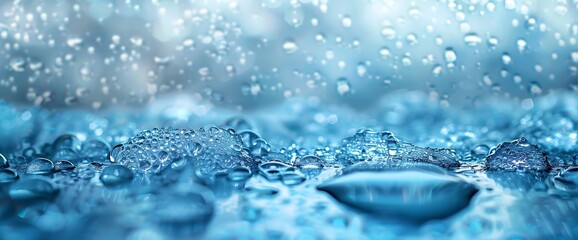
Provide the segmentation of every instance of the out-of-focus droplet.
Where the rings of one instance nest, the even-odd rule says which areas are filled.
[[[292,54],[290,53],[295,53],[298,49],[298,47],[296,43],[292,40],[288,40],[284,42],[282,47],[285,53]]]
[[[112,165],[103,169],[100,175],[100,179],[102,183],[106,186],[113,187],[123,185],[130,182],[134,177],[134,173],[128,168],[122,165]]]
[[[16,181],[19,177],[15,170],[10,169],[0,169],[0,184],[5,183],[10,183]]]

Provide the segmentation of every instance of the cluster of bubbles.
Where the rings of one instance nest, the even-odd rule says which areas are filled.
[[[349,164],[361,161],[372,160],[395,162],[422,162],[429,163],[441,166],[445,168],[453,168],[461,166],[457,155],[452,149],[440,149],[416,146],[410,143],[402,141],[395,137],[393,133],[389,131],[376,132],[371,130],[362,130],[357,132],[354,136],[344,139],[339,153],[336,157],[338,160]]]
[[[240,136],[232,129],[227,130],[216,127],[209,127],[199,129],[195,131],[188,129],[157,128],[150,130],[146,130],[132,137],[125,143],[115,146],[112,150],[109,156],[111,162],[116,162],[140,173],[157,173],[168,167],[179,168],[185,165],[189,162],[203,175],[231,169],[238,167],[244,167],[255,170],[256,166],[250,153],[243,147],[243,143]]]

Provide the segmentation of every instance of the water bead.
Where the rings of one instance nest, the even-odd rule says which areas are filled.
[[[51,200],[55,198],[58,193],[58,188],[49,180],[42,178],[32,178],[30,179],[23,179],[17,182],[10,186],[9,191],[9,196],[16,201],[21,202],[31,202]]]
[[[10,183],[16,181],[19,177],[15,170],[11,170],[13,169],[3,168],[5,169],[0,169],[0,184],[6,183]]]
[[[54,164],[56,172],[57,171],[68,171],[72,170],[76,168],[75,164],[69,161],[65,160],[60,160],[62,161],[58,161]]]
[[[439,174],[422,171],[410,170],[406,171],[376,172],[361,172],[349,174],[319,185],[318,189],[328,193],[338,201],[354,209],[370,214],[387,218],[397,219],[417,223],[422,223],[430,220],[446,218],[460,211],[469,205],[471,199],[479,191],[475,186],[462,180],[457,177],[445,174]]]
[[[134,173],[128,168],[122,165],[110,165],[102,170],[99,177],[101,181],[105,186],[112,187],[121,185],[131,182],[134,177]]]
[[[292,186],[300,184],[304,182],[305,182],[306,178],[305,176],[299,173],[295,172],[285,172],[280,175],[280,179],[283,184],[288,186]]]
[[[123,145],[121,144],[117,144],[119,145],[114,146],[108,154],[108,158],[110,162],[115,163],[119,160],[121,156],[120,155],[123,149]]]
[[[0,155],[0,168],[7,168],[9,165],[7,160],[1,153]]]
[[[105,161],[108,157],[110,150],[110,146],[104,141],[96,139],[94,139],[83,142],[81,150],[81,154],[85,157],[91,161]]]
[[[194,184],[183,184],[167,190],[162,194],[159,195],[156,201],[156,205],[151,216],[154,216],[154,220],[160,228],[175,237],[179,238],[184,237],[188,238],[202,233],[212,218],[214,213],[214,195],[210,190],[202,186]]]
[[[54,163],[50,160],[46,158],[36,158],[29,163],[26,169],[26,173],[29,174],[39,175],[43,175],[52,173],[55,169],[54,167]]]
[[[230,181],[237,182],[245,181],[246,180],[250,178],[252,174],[250,169],[245,167],[238,167],[232,169],[228,172],[227,177]]]

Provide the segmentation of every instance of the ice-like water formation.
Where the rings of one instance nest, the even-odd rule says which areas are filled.
[[[338,160],[347,165],[357,162],[366,160],[383,161],[400,161],[421,162],[434,164],[445,168],[460,167],[458,157],[454,151],[450,149],[440,149],[425,147],[425,148],[416,146],[398,139],[390,131],[377,132],[369,130],[363,130],[356,133],[354,136],[344,139],[340,149],[340,154],[336,156]]]
[[[538,146],[531,143],[523,137],[520,138],[509,142],[502,143],[495,147],[486,158],[487,166],[489,170],[523,171],[549,171],[551,167],[548,161],[548,153],[542,152]]]
[[[455,176],[424,171],[410,170],[382,172],[362,172],[352,173],[335,179],[316,187],[328,193],[337,200],[350,207],[372,214],[419,223],[434,219],[446,218],[458,212],[469,205],[470,200],[478,191],[477,187]]]
[[[132,137],[125,143],[120,146],[114,148],[114,152],[111,156],[114,161],[126,166],[135,171],[142,173],[157,173],[168,167],[175,161],[186,161],[193,166],[203,175],[208,175],[223,171],[227,171],[239,166],[243,166],[253,170],[257,167],[252,157],[243,147],[243,143],[240,136],[232,129],[227,130],[215,127],[209,127],[196,130],[184,129],[158,128],[150,130],[146,130]]]

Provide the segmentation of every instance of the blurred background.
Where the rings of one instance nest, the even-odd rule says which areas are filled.
[[[16,104],[40,106],[48,108],[76,108],[99,109],[115,106],[142,106],[166,95],[182,94],[200,102],[243,111],[275,105],[294,97],[315,98],[323,104],[345,105],[362,110],[370,107],[383,96],[398,90],[421,91],[443,106],[472,106],[488,96],[498,96],[527,103],[534,97],[560,91],[575,91],[578,87],[578,48],[575,41],[578,35],[577,0],[447,0],[383,1],[309,0],[184,0],[110,1],[88,0],[16,0],[0,2],[0,99]]]

